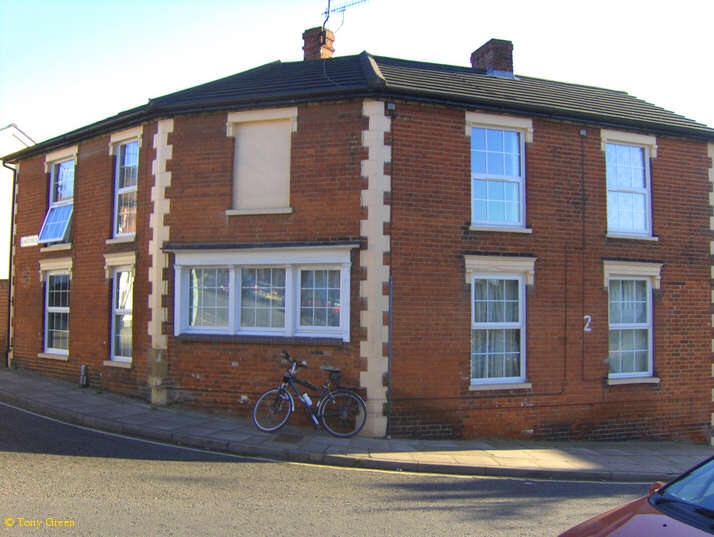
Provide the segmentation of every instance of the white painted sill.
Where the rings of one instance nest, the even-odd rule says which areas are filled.
[[[226,216],[237,216],[254,215],[277,214],[289,214],[293,213],[292,207],[287,207],[283,208],[268,208],[246,209],[229,209],[225,211]]]
[[[523,228],[501,227],[479,226],[470,226],[469,229],[470,231],[491,232],[515,233],[528,234],[532,234],[533,231],[532,228]]]
[[[485,391],[508,390],[532,390],[532,383],[526,382],[525,383],[505,384],[478,384],[469,386],[469,391]]]
[[[64,243],[60,244],[42,247],[40,249],[40,253],[47,253],[59,251],[64,251],[72,249],[72,243]]]
[[[39,358],[60,361],[69,362],[69,354],[47,353],[38,353],[37,357]]]
[[[612,233],[607,233],[605,238],[612,239],[617,239],[638,240],[654,242],[659,241],[659,237],[655,236],[642,236],[622,234]]]
[[[126,243],[135,242],[136,238],[135,233],[130,235],[120,236],[108,239],[104,243],[108,245],[117,244],[121,244]]]
[[[123,369],[132,369],[132,362],[126,362],[111,360],[106,360],[102,362],[105,367],[113,367]]]
[[[608,378],[607,384],[612,386],[617,385],[640,384],[660,384],[661,380],[659,377],[634,377],[630,378],[614,378],[616,379]]]

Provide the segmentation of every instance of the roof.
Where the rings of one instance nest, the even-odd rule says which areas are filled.
[[[90,137],[137,124],[155,118],[189,112],[279,105],[339,98],[362,97],[409,99],[506,112],[576,120],[610,126],[710,140],[714,140],[714,129],[634,97],[625,92],[522,76],[510,78],[496,76],[468,67],[421,62],[372,55],[365,52],[357,55],[296,62],[274,62],[221,79],[149,100],[147,104],[3,157],[6,161],[13,162]]]

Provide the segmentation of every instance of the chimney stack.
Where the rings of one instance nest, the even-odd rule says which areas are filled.
[[[491,39],[471,54],[471,60],[472,68],[484,70],[489,74],[493,74],[499,76],[513,77],[513,61],[512,57],[513,45],[511,41],[498,39]]]
[[[304,44],[303,48],[304,52],[304,60],[325,59],[332,58],[334,51],[333,43],[334,41],[334,35],[332,31],[321,27],[316,27],[304,31],[303,36]]]

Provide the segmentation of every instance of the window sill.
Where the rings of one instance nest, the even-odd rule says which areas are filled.
[[[37,357],[39,358],[60,361],[69,362],[69,354],[47,353],[42,353],[38,353]]]
[[[62,243],[64,244],[59,244],[48,246],[41,247],[40,250],[41,253],[49,253],[59,251],[64,251],[72,249],[72,243]]]
[[[114,360],[103,360],[103,366],[107,367],[111,367],[123,369],[132,369],[132,362],[126,362]]]
[[[532,390],[532,384],[528,382],[523,383],[503,384],[473,384],[469,386],[469,391],[484,391],[507,390]]]
[[[655,242],[659,241],[659,237],[655,236],[643,235],[632,235],[612,233],[607,233],[605,238],[612,239],[640,240],[645,241]]]
[[[136,234],[130,234],[132,235],[121,236],[108,239],[105,242],[106,245],[121,244],[135,242],[136,238]]]
[[[533,230],[531,228],[511,227],[502,227],[478,225],[474,226],[473,225],[469,227],[469,231],[490,232],[517,233],[526,234],[532,234]]]
[[[176,337],[177,341],[185,343],[221,343],[244,344],[265,344],[288,345],[317,346],[341,346],[345,343],[342,338],[322,337],[302,337],[272,336],[232,335],[209,334],[182,334]]]
[[[659,377],[633,377],[629,378],[607,378],[607,384],[611,386],[618,385],[641,384],[660,384],[661,380]]]
[[[229,209],[225,211],[226,216],[238,216],[253,215],[276,214],[289,214],[293,213],[292,207],[287,207],[283,208],[268,208],[246,209]]]

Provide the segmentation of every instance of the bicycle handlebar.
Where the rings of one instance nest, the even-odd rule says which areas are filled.
[[[308,366],[307,362],[303,360],[299,362],[291,357],[291,356],[287,351],[283,350],[280,354],[283,360],[286,360],[291,367],[291,369],[294,364],[295,368],[302,367],[307,368]]]

